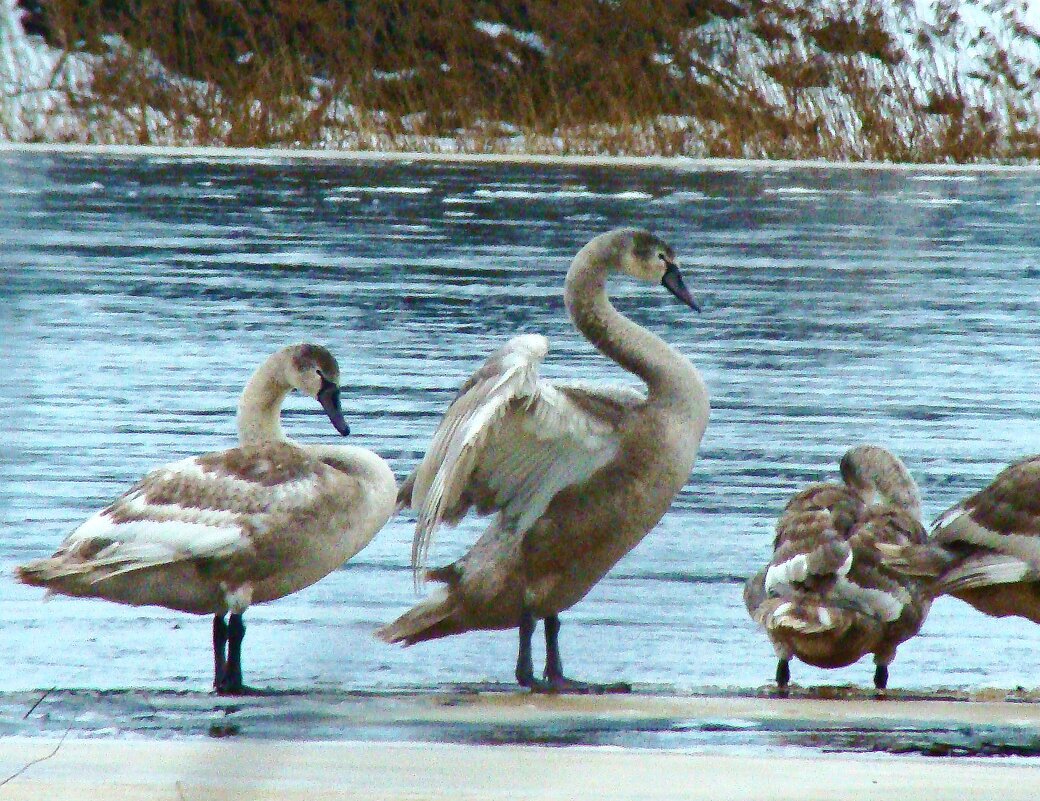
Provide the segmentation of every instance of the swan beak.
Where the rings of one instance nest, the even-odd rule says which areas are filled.
[[[341,406],[339,386],[327,380],[323,376],[321,386],[317,395],[317,399],[329,418],[337,432],[344,436],[350,434],[350,429],[343,416]]]
[[[666,269],[661,282],[663,286],[677,298],[696,311],[701,312],[700,308],[684,284],[681,274],[677,266],[674,262],[666,262]]]

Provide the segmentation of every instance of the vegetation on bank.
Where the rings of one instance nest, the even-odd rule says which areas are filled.
[[[62,136],[76,141],[251,146],[292,146],[501,152],[633,154],[926,162],[1017,161],[1040,159],[1040,36],[1023,22],[1022,3],[1008,0],[935,0],[926,20],[919,17],[913,0],[829,0],[823,4],[783,0],[528,0],[516,3],[490,0],[23,0],[24,24],[62,52],[61,64],[82,63],[85,69],[54,69],[46,90],[62,98],[57,111],[77,120]],[[21,118],[22,139],[44,138],[44,130]],[[0,115],[0,126],[12,130],[12,119]]]

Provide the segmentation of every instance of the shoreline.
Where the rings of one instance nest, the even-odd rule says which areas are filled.
[[[217,740],[240,743],[289,741],[420,745],[598,747],[627,752],[700,752],[757,756],[840,754],[847,756],[1020,757],[1036,764],[1040,756],[1040,704],[1034,694],[1015,700],[884,697],[879,699],[852,692],[837,696],[781,698],[751,695],[693,695],[640,693],[596,696],[541,696],[495,687],[451,688],[436,690],[403,690],[391,692],[270,692],[226,698],[202,691],[124,690],[67,690],[0,694],[0,738],[46,740],[61,737],[148,742]]]
[[[239,161],[244,160],[278,162],[293,161],[400,163],[436,163],[466,165],[516,165],[663,169],[683,172],[766,171],[770,170],[823,169],[850,172],[918,172],[931,175],[1040,174],[1040,164],[951,164],[945,163],[845,162],[821,160],[782,160],[637,156],[602,156],[502,153],[464,153],[458,152],[338,150],[273,148],[239,148],[207,146],[101,145],[0,142],[0,154],[21,153],[34,154],[73,155],[118,158],[158,157],[219,161]]]

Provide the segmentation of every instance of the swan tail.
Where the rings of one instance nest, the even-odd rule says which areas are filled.
[[[412,497],[416,476],[416,471],[413,471],[405,480],[400,487],[396,498],[395,509],[395,513],[399,513],[406,509],[410,509],[412,505]]]
[[[420,642],[459,633],[465,629],[460,618],[461,606],[449,588],[442,588],[391,623],[377,630],[375,635],[387,643],[401,643],[407,646]]]
[[[91,579],[89,566],[85,566],[81,563],[71,565],[65,561],[52,558],[44,558],[31,561],[15,568],[15,575],[19,582],[27,585],[45,588],[54,591],[71,592],[67,587],[81,585],[88,587],[91,583]]]

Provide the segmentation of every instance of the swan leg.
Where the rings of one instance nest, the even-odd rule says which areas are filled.
[[[532,638],[536,625],[536,621],[532,613],[524,607],[521,612],[519,627],[519,647],[515,674],[518,682],[521,686],[535,691],[545,691],[544,683],[535,678],[533,669],[532,646]]]
[[[783,695],[787,694],[790,681],[790,660],[782,658],[778,660],[775,676],[778,692]]]
[[[241,614],[230,614],[227,626],[227,634],[228,642],[226,663],[224,672],[220,682],[216,688],[219,695],[239,695],[248,692],[247,688],[243,685],[241,659],[241,648],[245,633],[245,626]]]
[[[874,675],[874,684],[876,689],[880,691],[886,690],[889,676],[888,666],[884,664],[877,664]]]
[[[570,679],[564,676],[558,640],[561,625],[558,615],[546,616],[544,623],[546,650],[546,658],[544,676],[548,692],[584,694],[631,693],[631,685],[624,682],[604,684],[594,684]]]
[[[212,628],[214,667],[214,689],[219,691],[226,672],[226,650],[228,639],[228,629],[223,615],[214,615]]]

